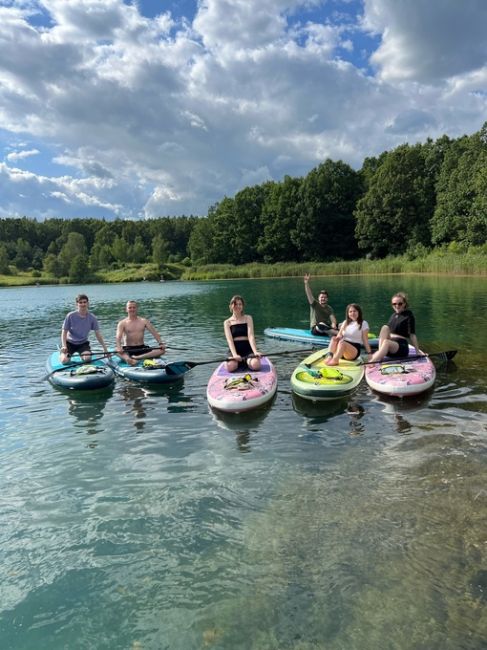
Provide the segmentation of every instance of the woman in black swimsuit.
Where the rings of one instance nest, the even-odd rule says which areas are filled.
[[[224,330],[227,342],[229,347],[231,360],[227,361],[227,371],[232,372],[239,368],[247,366],[252,370],[259,371],[261,366],[260,355],[256,346],[254,334],[253,320],[251,316],[244,314],[244,300],[240,295],[236,295],[231,298],[229,306],[232,316],[224,321]],[[250,358],[245,358],[249,355],[256,355]]]
[[[413,313],[409,308],[406,294],[402,292],[398,292],[392,298],[392,305],[394,312],[389,320],[388,324],[382,327],[380,333],[378,350],[370,357],[370,361],[381,361],[385,356],[397,358],[408,357],[409,351],[409,342],[415,347],[416,354],[421,355],[421,353],[415,331],[415,319]]]

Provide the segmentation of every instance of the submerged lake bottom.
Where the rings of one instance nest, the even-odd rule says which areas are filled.
[[[4,310],[8,341],[25,320],[25,308],[30,300],[42,314],[24,337],[26,350],[13,363],[4,347],[0,356],[2,411],[5,424],[0,433],[1,527],[0,636],[1,648],[253,649],[484,649],[487,636],[486,452],[487,430],[484,355],[470,339],[423,337],[428,350],[459,348],[455,361],[438,367],[435,388],[424,395],[405,399],[382,398],[362,383],[349,398],[315,404],[293,395],[288,379],[301,356],[277,357],[278,393],[270,406],[238,415],[220,414],[207,407],[206,387],[213,365],[194,367],[177,386],[148,388],[118,378],[111,389],[88,393],[59,391],[43,380],[45,359],[58,340],[60,316],[77,290],[68,288],[30,290],[22,302]],[[266,284],[199,283],[146,288],[141,300],[167,341],[187,348],[189,334],[168,323],[195,323],[191,341],[202,341],[201,348],[172,354],[171,358],[210,359],[225,351],[221,327],[230,294],[252,294],[252,304],[267,304],[267,290],[274,292],[277,309],[280,290],[292,295],[293,283]],[[128,287],[110,288],[111,299],[97,286],[92,299],[105,331],[115,322]],[[295,347],[285,343],[269,343],[260,334],[271,317],[251,304],[260,348],[268,352]],[[354,294],[380,289],[358,285],[342,288],[346,305]],[[448,288],[434,286],[449,310],[454,303]],[[45,351],[37,352],[39,326],[47,332]],[[217,306],[223,307],[219,321],[214,323]],[[387,284],[379,288],[388,296],[392,289]],[[369,319],[381,323],[381,313]]]

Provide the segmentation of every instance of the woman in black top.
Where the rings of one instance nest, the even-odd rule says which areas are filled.
[[[420,355],[419,346],[415,331],[415,319],[413,313],[408,307],[408,302],[406,294],[402,292],[398,292],[392,298],[392,305],[394,312],[388,323],[381,328],[379,339],[379,346],[377,351],[370,357],[370,361],[380,362],[386,355],[393,358],[404,358],[408,356],[410,342],[415,348],[416,354]]]
[[[260,355],[257,349],[255,339],[253,321],[252,316],[244,314],[244,300],[240,295],[236,295],[231,298],[229,306],[232,316],[224,321],[224,330],[227,342],[229,347],[231,359],[227,361],[227,370],[231,372],[246,365],[252,370],[259,371],[261,366]],[[256,355],[252,357],[243,359],[249,355]]]

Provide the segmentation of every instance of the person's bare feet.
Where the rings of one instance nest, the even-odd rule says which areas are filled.
[[[332,358],[327,359],[325,363],[329,366],[334,366],[339,365],[339,360],[335,360],[332,356]]]

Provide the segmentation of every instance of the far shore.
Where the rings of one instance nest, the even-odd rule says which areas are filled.
[[[17,271],[14,267],[10,274],[0,274],[0,287],[43,286],[49,285],[96,284],[139,282],[193,281],[296,278],[303,277],[305,273],[309,273],[314,277],[321,277],[370,275],[409,275],[471,277],[487,277],[487,255],[482,246],[473,251],[465,252],[434,251],[422,258],[410,259],[405,256],[375,260],[368,259],[347,261],[295,263],[291,262],[270,264],[254,263],[236,266],[225,264],[198,265],[190,266],[181,263],[163,265],[145,264],[130,264],[118,269],[100,270],[87,276],[74,278],[68,277],[56,278],[39,271]]]

